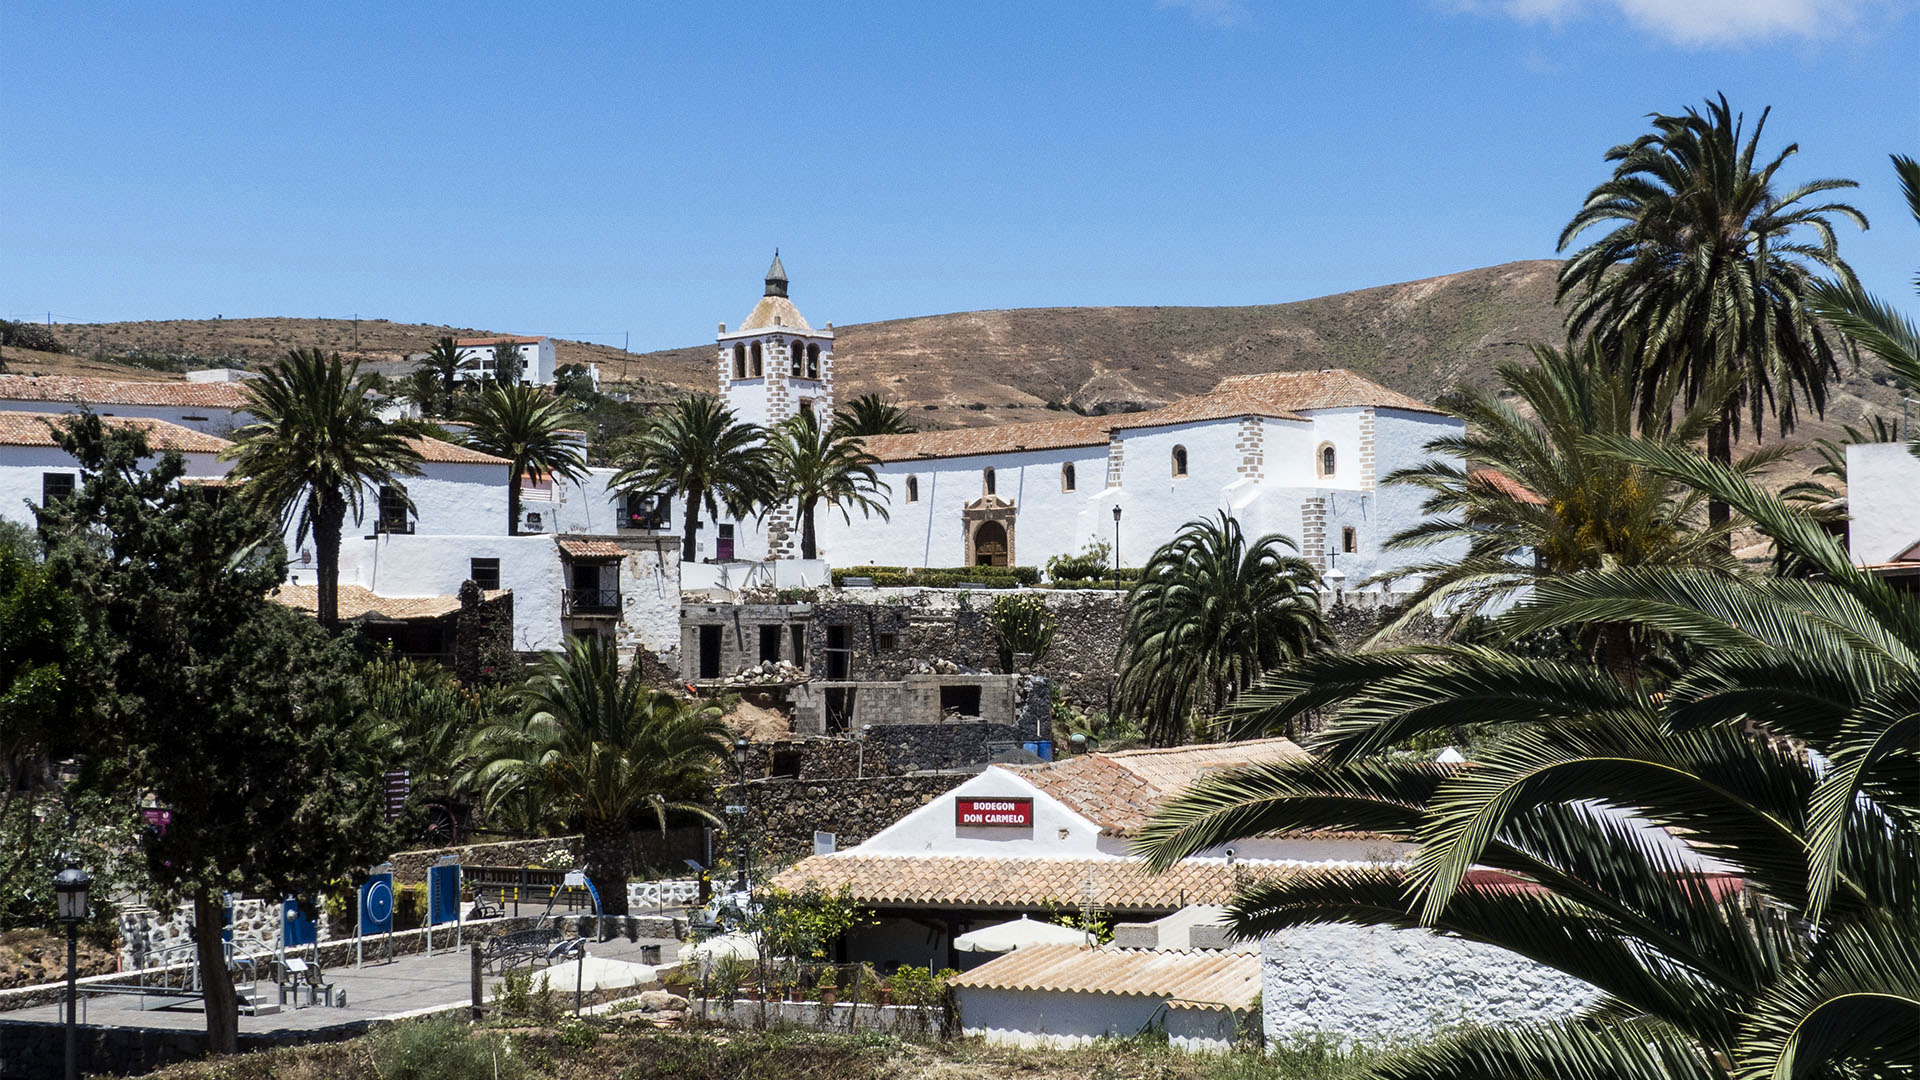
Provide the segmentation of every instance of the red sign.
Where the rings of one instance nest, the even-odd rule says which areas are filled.
[[[1033,825],[1033,807],[1031,798],[1023,797],[1004,798],[956,798],[956,825],[961,826],[1017,827]]]

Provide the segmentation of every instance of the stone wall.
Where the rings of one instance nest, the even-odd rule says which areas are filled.
[[[1018,748],[1035,737],[1016,724],[962,721],[936,724],[878,725],[864,733],[866,761],[869,774],[897,775],[925,771],[949,771],[979,766],[1006,750]]]
[[[747,835],[762,860],[786,861],[812,854],[815,831],[835,833],[837,847],[842,850],[861,842],[969,778],[970,772],[952,772],[842,779],[759,780],[748,783]]]
[[[1467,1023],[1492,1026],[1566,1016],[1593,1004],[1601,995],[1594,987],[1502,949],[1424,931],[1318,924],[1272,935],[1262,941],[1262,998],[1265,1033],[1271,1042],[1323,1035],[1347,1045],[1423,1040],[1447,1028]]]
[[[573,835],[400,852],[391,856],[396,885],[425,883],[427,869],[445,855],[456,855],[462,864],[489,866],[521,866],[534,865],[569,868],[578,865],[581,841],[580,835]]]

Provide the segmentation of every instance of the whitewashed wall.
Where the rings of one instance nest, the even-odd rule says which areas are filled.
[[[1920,459],[1915,458],[1904,443],[1853,444],[1846,447],[1850,554],[1856,564],[1869,565],[1891,562],[1920,541]]]
[[[504,465],[426,462],[420,475],[400,478],[415,508],[413,518],[417,535],[465,536],[472,535],[503,535],[507,534],[508,467]],[[360,516],[350,512],[345,527],[345,534],[371,534],[379,513],[378,487],[365,489]]]
[[[619,582],[622,604],[616,635],[616,642],[625,650],[637,645],[645,648],[670,666],[677,666],[679,657],[681,592],[679,545],[669,538],[663,538],[648,548],[628,554],[619,566]]]
[[[862,854],[935,854],[956,856],[1055,857],[1099,856],[1098,825],[1008,771],[991,767],[946,793],[942,794],[853,849]],[[962,827],[956,824],[955,799],[990,797],[1032,798],[1034,824],[1029,827]]]
[[[559,553],[551,537],[490,535],[449,536],[380,534],[372,540],[355,532],[342,541],[340,583],[358,585],[389,597],[455,595],[470,575],[472,558],[499,558],[502,587],[514,594],[514,649],[545,650],[561,647],[561,595],[565,583]],[[290,548],[289,579],[291,584],[316,585],[311,537],[304,548]]]
[[[1423,931],[1318,924],[1269,936],[1262,942],[1262,996],[1264,1028],[1270,1043],[1323,1034],[1346,1045],[1413,1041],[1460,1024],[1497,1025],[1567,1016],[1594,1003],[1601,996],[1594,987],[1501,949]]]
[[[1163,1000],[1149,996],[1010,990],[958,987],[954,991],[963,1034],[982,1037],[986,1042],[1022,1046],[1074,1047],[1105,1038],[1131,1038],[1152,1025],[1163,1028],[1173,1048],[1194,1052],[1223,1052],[1232,1046],[1236,1029],[1233,1015],[1225,1010],[1162,1009]]]
[[[79,463],[64,451],[56,447],[0,446],[0,518],[32,528],[37,524],[32,508],[42,504],[44,473],[63,472],[73,476],[77,487],[80,481]],[[187,476],[224,476],[232,467],[210,453],[183,454]],[[158,458],[148,458],[141,464],[150,468]]]

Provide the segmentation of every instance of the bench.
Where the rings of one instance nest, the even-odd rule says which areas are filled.
[[[323,970],[318,964],[296,958],[288,958],[278,973],[279,998],[282,1005],[286,1004],[289,994],[293,996],[295,1009],[300,1008],[300,996],[302,989],[306,991],[307,1005],[312,1006],[323,1000],[328,1007],[335,1006],[336,987],[325,980]],[[344,993],[341,1002],[344,1006]]]
[[[483,970],[490,969],[497,973],[503,973],[523,964],[530,967],[539,962],[551,962],[551,951],[562,940],[557,926],[545,926],[528,930],[506,933],[488,939],[482,948],[481,954]]]

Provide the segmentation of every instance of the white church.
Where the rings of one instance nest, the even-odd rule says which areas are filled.
[[[878,437],[866,440],[887,490],[888,516],[843,518],[820,508],[820,557],[836,566],[1044,565],[1054,555],[1079,553],[1097,540],[1115,544],[1121,566],[1139,566],[1186,522],[1226,511],[1253,537],[1275,532],[1293,539],[1338,589],[1410,560],[1381,549],[1387,538],[1421,520],[1419,491],[1379,485],[1385,475],[1427,459],[1426,442],[1464,431],[1461,420],[1343,369],[1231,376],[1209,392],[1150,411]],[[739,419],[771,427],[805,409],[829,417],[835,405],[832,323],[817,331],[791,302],[785,269],[776,254],[759,301],[738,329],[719,328],[716,366],[720,396]],[[752,520],[721,520],[699,546],[702,559],[792,558],[797,548],[791,506]],[[1422,559],[1457,554],[1443,549],[1419,553]]]

